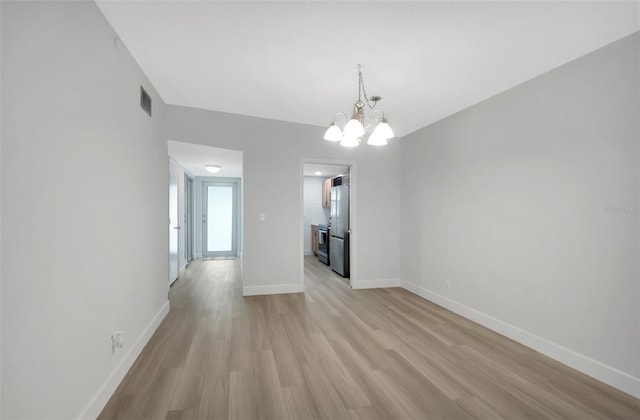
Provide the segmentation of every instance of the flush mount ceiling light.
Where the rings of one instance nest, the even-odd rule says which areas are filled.
[[[348,118],[346,114],[339,112],[335,115],[334,120],[330,127],[325,131],[324,139],[328,141],[339,142],[342,147],[354,147],[358,146],[367,133],[371,131],[366,144],[377,146],[386,145],[388,140],[394,137],[394,133],[384,117],[384,112],[376,107],[377,103],[383,98],[376,96],[367,97],[366,93],[360,64],[358,64],[358,100],[355,102],[351,119],[347,121],[343,129],[338,128],[337,121],[338,116],[342,116],[346,121]],[[364,109],[365,104],[372,110],[369,120],[365,123]],[[362,102],[363,97],[366,102]]]
[[[323,175],[322,174],[322,172],[320,171],[316,171],[313,173],[317,176]]]
[[[210,164],[209,165],[205,165],[206,170],[211,173],[216,173],[220,171],[222,167],[218,165],[214,165]]]

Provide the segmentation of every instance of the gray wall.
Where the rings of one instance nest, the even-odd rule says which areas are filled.
[[[408,288],[494,326],[547,353],[640,395],[640,356],[639,206],[639,37],[636,33],[412,134],[402,140],[402,186],[403,276]]]
[[[114,32],[93,2],[2,2],[2,205],[2,418],[75,418],[84,412],[88,417],[96,414],[135,357],[145,337],[168,303],[167,154],[164,105],[128,52],[114,49]],[[139,85],[143,85],[153,98],[154,114],[152,119],[139,108]],[[110,336],[116,330],[124,331],[125,347],[112,356]]]
[[[243,286],[256,291],[287,290],[299,283],[302,269],[302,223],[300,209],[302,202],[301,158],[315,158],[323,160],[346,160],[355,162],[357,185],[355,194],[357,226],[355,233],[357,244],[355,263],[358,281],[365,282],[384,279],[399,279],[400,273],[400,144],[394,140],[386,148],[377,148],[364,144],[352,150],[323,140],[324,128],[177,106],[168,106],[168,139],[243,151],[244,236],[243,245]],[[266,214],[266,222],[259,222],[260,213]]]

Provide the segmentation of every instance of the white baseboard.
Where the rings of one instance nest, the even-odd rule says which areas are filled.
[[[435,303],[460,315],[486,327],[547,356],[611,386],[640,399],[640,379],[556,343],[550,341],[486,314],[481,312],[427,289],[406,281],[402,281],[402,287],[411,292],[425,299]]]
[[[306,256],[310,256],[314,255],[313,251],[311,250],[304,250],[304,255]]]
[[[402,287],[402,280],[397,278],[390,278],[388,279],[359,280],[354,284],[351,285],[353,289],[364,289],[379,288],[398,287]]]
[[[297,283],[298,284],[282,284],[262,286],[247,286],[243,287],[243,296],[263,295],[280,294],[295,293],[299,293],[303,292],[303,288],[301,284]]]
[[[171,304],[167,301],[144,329],[118,364],[104,382],[78,417],[80,419],[96,419],[104,407],[147,343],[162,321],[169,312]]]

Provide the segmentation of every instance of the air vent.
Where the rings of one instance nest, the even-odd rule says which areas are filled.
[[[147,112],[150,117],[152,114],[152,102],[151,98],[147,92],[146,92],[142,86],[140,86],[140,105],[143,110]]]

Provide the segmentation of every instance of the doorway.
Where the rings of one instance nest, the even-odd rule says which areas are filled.
[[[302,201],[301,205],[302,221],[302,260],[301,267],[303,280],[306,268],[313,267],[314,275],[320,275],[324,278],[345,282],[353,287],[355,274],[354,251],[354,237],[353,233],[355,224],[354,211],[354,162],[327,161],[302,159]]]
[[[173,161],[169,160],[169,284],[171,284],[177,279],[179,272],[179,231],[181,228],[179,218],[179,205],[178,182],[178,167]]]
[[[243,226],[242,205],[242,179],[243,155],[242,151],[218,148],[172,140],[168,140],[167,144],[170,159],[173,165],[170,169],[176,172],[171,174],[172,186],[177,175],[178,205],[178,215],[181,227],[178,231],[178,275],[184,270],[189,262],[195,259],[223,257],[238,257],[242,255],[242,230]],[[233,201],[231,215],[231,246],[228,246],[230,236],[219,229],[217,216],[211,219],[206,203],[218,193],[224,194],[225,188],[209,190],[206,185],[220,184],[229,186],[231,182]],[[218,241],[210,241],[217,233],[226,238],[226,244],[220,237]],[[223,209],[213,209],[214,212],[218,210],[228,219],[228,208],[225,216]],[[175,200],[171,199],[171,207]]]
[[[203,256],[208,258],[223,257],[236,257],[238,252],[238,182],[203,182],[202,201],[203,205],[202,218],[203,227],[202,231],[203,245],[202,243]]]

